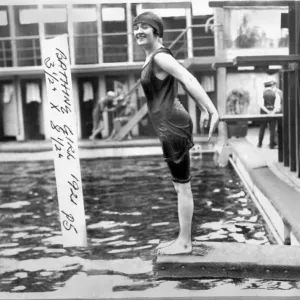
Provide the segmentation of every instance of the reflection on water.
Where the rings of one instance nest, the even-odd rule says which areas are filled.
[[[210,289],[233,281],[214,279],[200,280],[154,281],[152,274],[152,261],[155,248],[160,241],[175,238],[178,231],[176,201],[176,195],[165,164],[161,158],[91,160],[81,162],[89,245],[87,249],[72,248],[62,249],[54,172],[52,162],[4,163],[1,167],[0,194],[1,223],[0,246],[1,268],[0,272],[1,292],[24,292],[53,291],[61,289],[75,289],[79,282],[88,289],[96,278],[107,291],[139,291],[163,288],[198,290]],[[231,168],[219,169],[215,167],[210,156],[204,156],[203,160],[192,159],[192,186],[194,195],[195,209],[193,224],[193,239],[199,241],[226,241],[259,244],[269,244],[271,237],[265,232],[263,220],[246,193],[238,177]],[[254,280],[236,281],[245,288],[291,289],[295,283]]]

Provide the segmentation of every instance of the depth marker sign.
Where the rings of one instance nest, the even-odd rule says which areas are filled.
[[[54,158],[55,172],[61,225],[63,243],[64,247],[71,247],[76,246],[83,247],[87,247],[87,238],[82,185],[78,147],[77,126],[76,117],[73,100],[73,95],[68,44],[67,35],[63,35],[50,39],[44,40],[42,49],[44,62],[43,63],[46,80],[48,104],[47,110],[49,117],[50,129]]]

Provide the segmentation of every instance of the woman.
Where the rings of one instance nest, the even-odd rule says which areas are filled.
[[[160,17],[150,12],[146,12],[137,16],[134,21],[133,26],[134,35],[139,46],[142,47],[146,55],[146,59],[141,74],[141,82],[147,101],[148,109],[150,117],[162,145],[164,156],[169,168],[178,199],[178,211],[180,230],[177,240],[159,244],[158,248],[158,254],[182,254],[191,253],[192,249],[191,234],[191,228],[194,205],[190,182],[191,178],[190,173],[190,163],[189,150],[193,147],[192,132],[192,123],[191,118],[177,98],[177,82],[179,81],[184,89],[194,100],[202,111],[201,127],[208,121],[209,116],[208,113],[211,114],[211,122],[208,139],[210,139],[214,129],[218,123],[219,117],[216,109],[203,89],[193,75],[189,72],[174,59],[170,50],[166,48],[161,44],[160,40],[163,36],[163,23]],[[203,106],[208,112],[203,112]]]

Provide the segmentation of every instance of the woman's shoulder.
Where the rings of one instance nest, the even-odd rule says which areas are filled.
[[[160,54],[158,53],[163,53],[170,54],[172,57],[173,55],[170,49],[166,47],[162,47],[158,49],[157,49],[155,53],[155,55]]]
[[[163,64],[174,64],[174,62],[175,58],[173,56],[171,51],[167,48],[160,48],[157,52],[153,58],[153,59],[158,65]]]
[[[174,57],[170,49],[163,47],[162,47],[157,50],[156,51],[153,56],[152,59],[156,61],[158,61],[156,60],[160,58],[163,59],[170,58],[170,57],[174,58]]]

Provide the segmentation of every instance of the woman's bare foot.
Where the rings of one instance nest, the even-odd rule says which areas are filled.
[[[157,254],[162,255],[167,255],[186,254],[190,254],[192,251],[192,243],[190,242],[186,243],[178,239],[174,241],[174,242],[167,246],[162,248],[160,248],[157,250]]]
[[[159,244],[156,249],[159,250],[157,249],[163,248],[175,242],[176,240],[175,238],[174,240],[162,242],[160,243]]]

